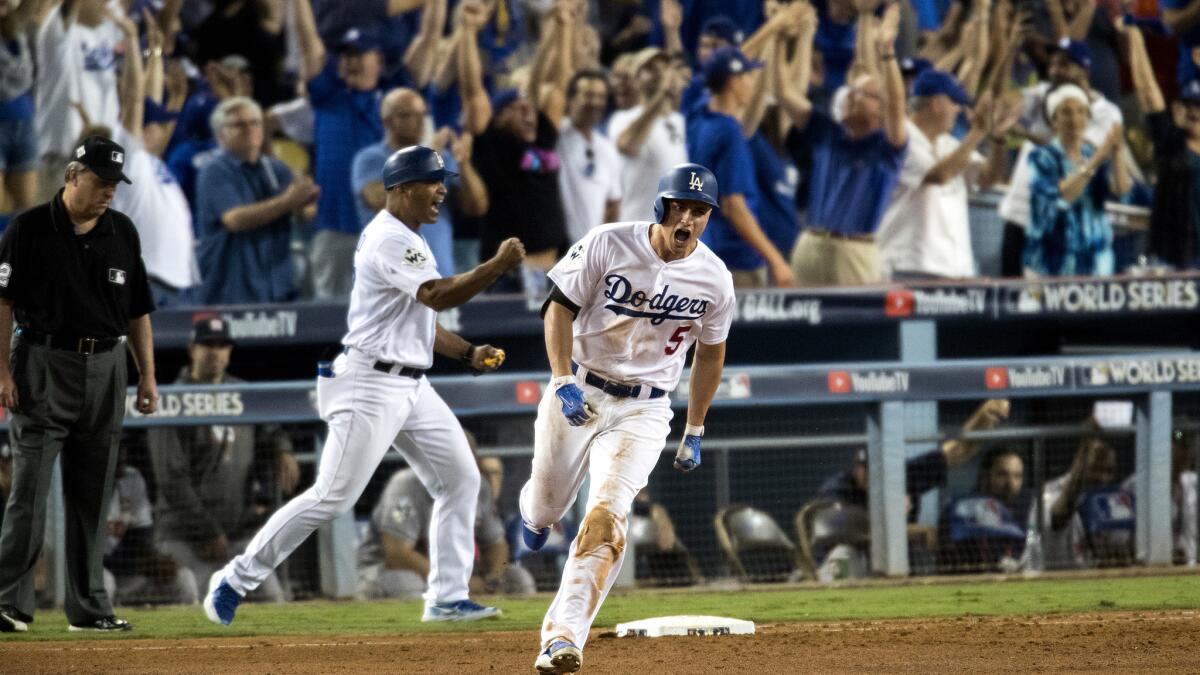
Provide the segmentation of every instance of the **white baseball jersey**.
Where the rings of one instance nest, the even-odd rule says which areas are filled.
[[[702,242],[686,258],[665,263],[653,249],[649,237],[651,222],[614,223],[596,228],[571,248],[549,273],[549,277],[580,311],[574,322],[574,359],[583,367],[613,381],[630,384],[646,384],[672,392],[678,383],[688,351],[696,339],[706,344],[718,344],[726,340],[731,326],[735,301],[732,278],[722,261]]]
[[[365,228],[359,240],[354,259],[355,276],[347,318],[348,328],[343,344],[383,361],[427,370],[432,364],[437,312],[416,300],[418,288],[428,281],[440,278],[432,252],[423,238],[385,210],[381,210]]]

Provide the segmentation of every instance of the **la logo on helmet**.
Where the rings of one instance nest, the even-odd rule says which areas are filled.
[[[703,183],[701,179],[695,172],[691,172],[691,176],[689,184],[689,189],[695,191],[703,191]]]

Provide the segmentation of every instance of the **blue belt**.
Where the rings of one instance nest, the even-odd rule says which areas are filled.
[[[643,385],[624,385],[606,380],[588,370],[585,375],[585,383],[613,396],[625,398],[639,398]],[[653,387],[649,387],[648,399],[655,399],[666,395],[666,391]],[[572,363],[572,373],[577,372],[579,365]]]

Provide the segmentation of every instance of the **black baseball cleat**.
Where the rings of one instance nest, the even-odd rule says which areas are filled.
[[[0,606],[0,632],[28,632],[28,627],[26,621],[30,619],[10,606]]]
[[[80,625],[72,624],[68,627],[70,632],[114,632],[127,631],[132,629],[131,624],[125,620],[119,619],[114,616],[110,616]]]

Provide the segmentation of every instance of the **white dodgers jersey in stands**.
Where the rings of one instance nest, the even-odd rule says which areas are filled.
[[[650,222],[615,223],[595,228],[569,250],[548,275],[567,298],[581,308],[574,322],[574,361],[603,377],[624,384],[647,384],[671,392],[677,385],[690,347],[697,339],[706,344],[717,344],[727,339],[734,312],[733,279],[722,261],[702,242],[687,258],[665,263],[652,248],[649,237]]]

